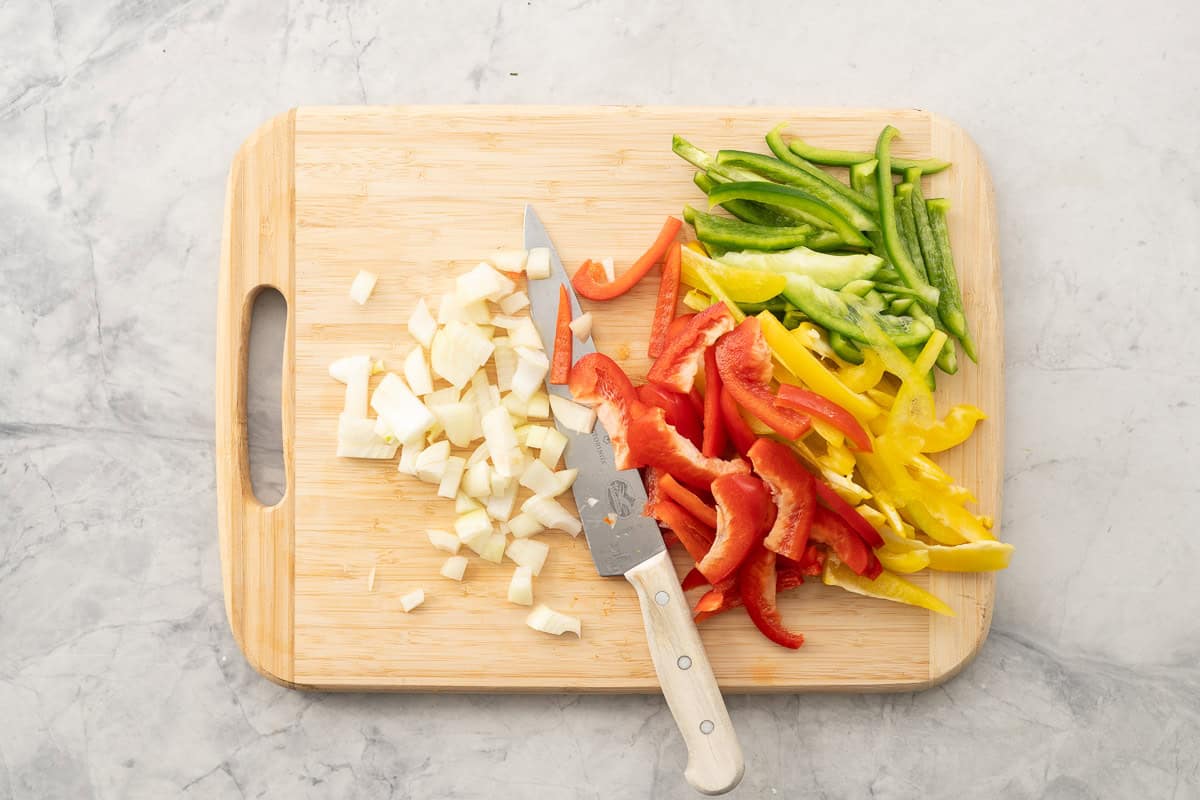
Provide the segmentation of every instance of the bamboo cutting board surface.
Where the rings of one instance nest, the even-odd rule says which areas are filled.
[[[373,690],[552,691],[654,691],[657,685],[633,588],[622,579],[597,577],[583,539],[550,533],[551,557],[535,585],[536,600],[582,618],[583,638],[546,636],[523,626],[527,610],[504,600],[512,564],[493,565],[473,557],[462,585],[437,575],[446,554],[431,549],[423,532],[428,527],[451,528],[454,504],[435,497],[436,488],[396,472],[395,463],[338,459],[333,453],[344,388],[326,374],[331,360],[366,352],[396,368],[413,343],[403,325],[418,298],[448,291],[455,276],[501,247],[521,247],[523,204],[534,203],[569,270],[587,257],[612,255],[621,270],[650,243],[665,217],[704,199],[691,182],[692,168],[670,152],[671,134],[680,133],[711,153],[723,147],[763,150],[765,131],[783,119],[810,143],[869,150],[883,123],[899,127],[898,155],[948,157],[954,168],[926,179],[925,195],[951,199],[950,227],[967,309],[983,362],[939,378],[938,408],[971,401],[991,414],[969,443],[937,459],[979,497],[979,511],[999,517],[1002,468],[1003,405],[1001,292],[991,182],[978,150],[960,127],[922,111],[705,108],[469,107],[300,108],[268,121],[245,142],[233,161],[228,188],[220,276],[216,406],[219,525],[226,608],[233,632],[252,666],[277,682],[307,688]],[[953,619],[811,583],[779,599],[784,618],[807,638],[799,652],[768,643],[739,609],[700,626],[717,677],[725,691],[918,690],[948,678],[974,656],[989,628],[994,589],[991,575],[928,573],[913,577],[956,609]],[[250,491],[246,453],[245,398],[247,333],[254,296],[264,287],[277,287],[288,303],[282,398],[286,495],[275,507],[262,507]],[[658,282],[657,271],[627,296],[605,304],[582,303],[596,314],[595,342],[639,380],[649,366],[644,347]],[[380,275],[374,295],[364,308],[348,299],[348,286],[360,268]],[[399,597],[417,586],[426,589],[426,603],[410,615],[400,612]]]

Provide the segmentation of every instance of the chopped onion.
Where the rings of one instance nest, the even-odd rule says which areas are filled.
[[[460,539],[456,536],[447,531],[438,529],[427,529],[426,534],[432,546],[437,549],[452,554],[458,553],[461,545]]]
[[[527,295],[524,291],[517,291],[502,299],[499,303],[500,308],[503,313],[507,315],[512,315],[522,310],[531,304]]]
[[[456,295],[461,303],[468,303],[485,299],[496,302],[512,293],[515,288],[515,283],[486,262],[480,262],[477,266],[456,278]]]
[[[468,468],[462,483],[462,491],[468,496],[474,498],[483,498],[488,496],[491,492],[490,477],[491,469],[486,462],[481,460]]]
[[[591,312],[585,312],[570,322],[569,326],[577,340],[584,342],[590,337],[593,323],[593,318]]]
[[[485,560],[498,564],[502,562],[506,543],[506,538],[503,534],[497,533],[493,533],[483,544],[477,551],[478,555]]]
[[[365,419],[367,415],[368,386],[371,368],[370,356],[360,356],[347,360],[347,364],[339,366],[339,372],[343,373],[346,386],[344,395],[343,416],[348,416],[352,418]],[[333,371],[333,365],[331,365],[331,375]]]
[[[501,404],[513,419],[514,425],[523,423],[527,409],[527,401],[523,400],[514,393],[511,392],[502,399]]]
[[[436,484],[440,483],[446,471],[450,450],[450,442],[442,440],[427,447],[419,453],[416,459],[416,477],[423,481]]]
[[[438,496],[448,499],[455,499],[457,495],[465,467],[465,459],[457,456],[451,456],[447,458],[437,493]]]
[[[513,330],[523,326],[526,317],[522,317],[500,314],[492,316],[490,320],[491,325],[509,330]]]
[[[520,478],[520,484],[537,495],[556,496],[562,491],[559,487],[559,482],[556,478],[554,473],[538,460],[532,460],[526,468]]]
[[[549,400],[555,419],[567,429],[581,433],[590,433],[594,425],[596,418],[595,410],[579,404],[558,395],[551,395]]]
[[[510,391],[513,378],[516,372],[518,360],[516,353],[506,337],[493,340],[494,347],[493,360],[496,366],[497,384],[499,391],[506,392]]]
[[[487,443],[485,442],[479,445],[471,454],[467,461],[467,466],[471,467],[480,462],[485,461],[489,457],[489,453]]]
[[[434,372],[459,389],[468,382],[478,369],[482,367],[492,355],[494,348],[492,342],[482,335],[475,326],[456,321],[451,321],[441,328],[435,336],[431,349],[431,365]]]
[[[492,262],[496,268],[504,272],[513,273],[521,273],[525,268],[527,259],[529,254],[527,250],[521,249],[514,249],[512,250],[499,250],[492,258]]]
[[[533,593],[532,580],[533,574],[529,567],[519,566],[514,569],[506,597],[512,603],[529,606],[533,604]]]
[[[538,604],[530,613],[526,619],[527,626],[538,631],[555,635],[560,635],[569,631],[581,637],[581,625],[579,619],[553,610],[543,604]]]
[[[460,491],[455,498],[455,514],[464,514],[468,512],[482,508],[479,502]]]
[[[402,473],[415,476],[416,474],[416,460],[418,456],[423,449],[424,442],[423,438],[414,441],[410,441],[402,443],[400,459],[398,466],[398,471]]]
[[[551,272],[550,263],[550,256],[548,248],[533,248],[529,250],[525,270],[526,274],[529,279],[541,279],[548,278]]]
[[[517,486],[517,479],[500,475],[499,473],[493,470],[490,476],[491,490],[491,494],[496,495],[504,494]]]
[[[518,397],[527,404],[529,400],[542,386],[549,368],[549,361],[544,352],[523,346],[517,346],[515,350],[518,358],[517,370],[512,380],[512,393]]]
[[[437,329],[437,323],[431,314],[424,298],[420,298],[408,321],[408,329],[410,333],[424,348],[428,349],[431,345],[433,337]]]
[[[615,279],[615,267],[614,260],[611,256],[600,259],[600,262],[606,277],[607,282],[612,283]]]
[[[441,424],[435,420],[435,422],[428,432],[427,437],[427,444],[435,444],[441,437],[444,432],[444,430]]]
[[[531,425],[526,427],[527,432],[526,447],[540,449],[545,441],[545,437],[549,429],[547,427],[539,425]]]
[[[433,381],[423,348],[415,347],[406,357],[403,365],[404,377],[413,393],[418,396],[429,394],[433,391]]]
[[[553,498],[535,495],[527,500],[522,504],[522,511],[528,513],[547,528],[561,530],[573,536],[577,536],[583,529],[580,520],[570,513]]]
[[[442,296],[439,306],[437,323],[441,325],[445,325],[451,322],[482,324],[488,323],[490,315],[486,302],[482,300],[470,302],[464,302],[454,293],[447,293]]]
[[[332,362],[329,367],[329,375],[343,384],[347,384],[363,370],[363,361],[367,364],[366,370],[369,376],[372,370],[373,364],[369,356],[361,355],[340,358]]]
[[[507,545],[506,554],[513,562],[521,566],[530,568],[534,576],[539,575],[549,553],[549,547],[545,542],[528,538],[518,538]]]
[[[598,498],[593,497],[589,497],[587,500],[587,505],[590,507],[595,507],[599,502]]]
[[[441,568],[440,574],[445,577],[457,581],[462,581],[468,564],[468,559],[464,556],[455,555],[447,559]]]
[[[349,292],[349,297],[360,305],[365,305],[375,287],[377,280],[377,275],[368,271],[360,270],[353,280]]]
[[[387,373],[371,396],[370,405],[385,422],[399,441],[406,442],[424,434],[435,422],[434,416],[412,392],[400,377],[392,373]]]
[[[514,477],[518,472],[517,458],[513,455],[519,453],[514,427],[506,409],[496,407],[482,418],[482,426],[484,437],[497,473],[505,477]]]
[[[508,522],[509,529],[513,536],[519,539],[524,539],[537,534],[543,531],[545,527],[532,516],[528,513],[523,511],[511,518]]]
[[[507,522],[511,516],[517,493],[517,485],[513,482],[505,492],[494,492],[486,501],[485,505],[487,513],[491,518],[501,522]]]
[[[539,460],[548,467],[552,469],[556,467],[563,453],[568,442],[568,438],[555,428],[547,428],[540,448]]]
[[[343,413],[339,418],[337,452],[338,457],[373,459],[390,459],[394,457],[399,444],[396,440],[389,442],[375,432],[375,420],[350,416]]]
[[[473,402],[457,402],[459,403],[434,405],[430,407],[444,429],[446,436],[454,446],[464,448],[470,445],[475,421],[478,417],[477,408]]]
[[[520,324],[510,330],[508,339],[513,347],[527,347],[537,350],[546,350],[541,338],[531,318],[520,318]]]
[[[480,418],[498,405],[493,394],[485,372],[481,369],[471,378],[471,388],[474,400],[478,410],[478,414]]]
[[[530,398],[526,408],[526,416],[532,418],[545,419],[550,417],[550,410],[549,399],[547,393],[540,390]]]
[[[579,472],[577,468],[571,468],[557,471],[553,473],[558,485],[558,494],[562,494],[572,487],[577,477]]]
[[[473,548],[481,546],[483,541],[494,533],[494,527],[490,518],[485,510],[478,509],[459,516],[455,522],[455,531],[461,542]]]
[[[403,596],[400,600],[402,609],[406,613],[410,612],[423,603],[425,598],[423,589],[416,589]]]

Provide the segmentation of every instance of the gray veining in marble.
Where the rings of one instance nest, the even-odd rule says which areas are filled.
[[[261,120],[292,105],[325,103],[520,102],[921,106],[961,122],[978,140],[995,175],[1006,291],[1008,415],[1005,534],[1020,550],[1002,579],[992,635],[977,661],[947,685],[918,695],[735,697],[729,703],[749,759],[740,798],[1200,798],[1200,592],[1196,588],[1200,450],[1200,136],[1200,7],[1192,2],[835,3],[695,2],[362,2],[174,0],[7,0],[0,12],[0,798],[685,798],[681,748],[662,700],[653,697],[313,696],[283,690],[252,673],[234,646],[224,620],[216,546],[212,430],[215,275],[226,168],[237,145]]]

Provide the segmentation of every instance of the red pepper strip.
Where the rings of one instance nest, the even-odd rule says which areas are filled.
[[[788,630],[784,625],[777,604],[776,554],[756,542],[737,573],[738,589],[749,615],[756,626],[768,639],[790,649],[798,649],[804,642],[804,635]]]
[[[652,506],[660,500],[664,498],[661,488],[661,480],[665,473],[657,468],[650,467],[644,470],[643,475],[643,480],[647,495],[647,501],[646,505],[648,508]]]
[[[678,483],[670,474],[663,476],[658,487],[664,496],[677,503],[707,526],[715,529],[718,523],[716,510],[702,499],[687,488]]]
[[[694,386],[687,396],[693,407],[696,413],[697,417],[703,419],[704,409],[704,402],[703,397],[697,388]]]
[[[662,270],[658,296],[651,326],[648,347],[648,357],[657,358],[663,351],[668,340],[668,332],[675,315],[679,289],[681,256],[679,243],[674,243],[670,248]]]
[[[712,545],[716,535],[712,529],[705,526],[672,500],[662,499],[651,508],[646,509],[645,513],[652,516],[661,524],[669,528],[678,538],[693,559],[699,561],[703,559]]]
[[[790,409],[779,407],[769,387],[773,369],[771,349],[764,338],[758,317],[748,317],[731,332],[721,337],[716,346],[717,363],[724,386],[739,404],[786,439],[795,440],[804,435],[812,425],[807,417]]]
[[[696,446],[700,448],[702,440],[702,427],[701,416],[696,413],[688,396],[679,394],[654,384],[647,383],[637,388],[639,399],[646,405],[663,409],[667,423]]]
[[[718,523],[715,542],[703,559],[696,566],[713,584],[733,575],[752,547],[759,542],[771,523],[767,515],[774,512],[768,493],[761,480],[750,475],[732,475],[718,478],[712,485],[712,491],[718,507]]]
[[[810,541],[802,557],[796,566],[801,575],[818,576],[822,575],[826,558],[826,552],[823,547]]]
[[[741,415],[732,396],[723,386],[719,398],[721,413],[721,417],[725,430],[735,449],[742,455],[747,455],[749,451],[758,438]]]
[[[636,391],[625,372],[608,356],[598,353],[591,353],[580,358],[570,370],[568,385],[574,399],[580,402],[596,406],[597,415],[603,425],[612,445],[616,469],[625,469],[642,466],[643,462],[638,462],[629,448],[628,435],[631,426],[634,406],[638,404]]]
[[[654,265],[663,261],[669,248],[674,242],[682,224],[680,220],[674,217],[668,217],[655,242],[630,268],[611,282],[607,278],[601,265],[590,261],[581,266],[572,278],[572,283],[577,293],[591,300],[610,300],[627,292],[644,277]]]
[[[821,506],[816,509],[810,534],[812,540],[827,546],[855,573],[874,580],[882,571],[882,565],[874,554],[857,534],[838,516]]]
[[[735,577],[731,577],[717,583],[699,599],[693,609],[694,618],[697,622],[724,611],[742,605],[742,600],[737,590]]]
[[[670,341],[677,339],[689,325],[691,320],[697,315],[694,313],[688,313],[675,318],[670,324],[667,333],[667,340]]]
[[[873,448],[869,436],[853,415],[839,405],[818,394],[794,385],[783,384],[780,388],[776,400],[777,404],[821,419],[842,433],[861,451],[871,452]]]
[[[884,546],[884,540],[875,528],[851,506],[838,495],[835,490],[823,481],[814,480],[817,495],[824,504],[847,524],[867,544],[873,548]]]
[[[724,475],[745,474],[749,472],[748,466],[740,460],[730,461],[706,457],[688,440],[667,424],[662,409],[637,403],[632,413],[632,423],[628,429],[628,441],[633,450],[632,460],[637,463],[657,467],[672,475],[679,481],[695,488],[707,490],[716,479]]]
[[[755,472],[766,484],[770,490],[777,508],[776,520],[764,542],[765,549],[798,561],[805,553],[816,505],[815,480],[787,446],[770,439],[760,438],[748,451]]]
[[[664,546],[668,549],[674,545],[680,543],[680,540],[677,534],[669,530],[662,531],[662,537],[664,542]]]
[[[704,595],[697,604],[697,609],[694,609],[696,623],[730,609],[743,606],[743,600],[739,592],[734,588],[704,602]],[[776,593],[793,589],[803,584],[804,580],[802,574],[794,568],[788,567],[779,569],[776,574]],[[707,610],[696,610],[703,604]]]
[[[681,588],[686,591],[706,585],[710,585],[708,581],[699,570],[692,568],[685,576],[681,583]]]
[[[571,310],[569,297],[565,285],[560,283],[559,302],[555,333],[555,338],[550,373],[550,383],[560,385],[567,383],[571,367],[573,343],[573,335],[569,326],[571,322]]]
[[[733,318],[724,304],[716,304],[694,316],[679,336],[671,338],[664,351],[656,360],[647,373],[647,380],[684,394],[689,393],[693,386],[695,378],[701,367],[706,349],[714,344],[720,337],[733,329],[735,324]]]
[[[704,400],[702,453],[707,456],[720,457],[726,449],[727,441],[725,427],[721,413],[721,403],[722,385],[716,362],[715,348],[710,347],[704,353],[705,377],[705,395]]]

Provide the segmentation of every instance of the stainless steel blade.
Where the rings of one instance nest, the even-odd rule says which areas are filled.
[[[566,429],[556,421],[556,428],[569,439],[564,456],[567,466],[579,470],[573,491],[593,559],[600,576],[621,575],[665,548],[656,522],[642,515],[647,499],[638,470],[616,470],[610,439],[599,422],[590,434],[582,434]],[[549,249],[551,270],[550,278],[527,281],[533,322],[549,352],[553,347],[559,299],[559,286],[566,286],[574,318],[582,313],[578,300],[546,229],[532,207],[526,204],[524,223],[525,248],[545,247]],[[573,360],[596,351],[590,335],[586,341],[573,340]],[[572,400],[568,387],[546,383],[549,393]]]

